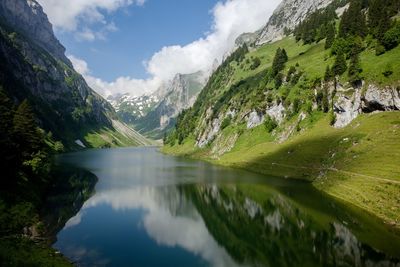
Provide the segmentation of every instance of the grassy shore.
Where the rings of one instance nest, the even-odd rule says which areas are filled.
[[[245,169],[251,171],[269,175],[308,180],[317,188],[335,197],[364,209],[381,218],[385,223],[400,227],[400,166],[400,112],[385,112],[374,114],[363,114],[344,129],[335,129],[329,125],[329,119],[327,115],[321,115],[316,122],[305,121],[302,130],[302,125],[297,133],[288,140],[284,142],[275,141],[275,137],[278,133],[269,134],[262,126],[244,132],[240,137],[231,151],[218,158],[214,158],[210,148],[196,149],[194,145],[194,140],[190,139],[180,146],[166,146],[161,150],[165,153],[202,159],[221,165]]]

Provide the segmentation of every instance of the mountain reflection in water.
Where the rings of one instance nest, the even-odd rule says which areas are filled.
[[[381,225],[367,214],[356,209],[349,208],[317,192],[306,183],[264,177],[241,171],[217,167],[201,162],[192,161],[161,155],[153,148],[137,149],[94,151],[68,155],[60,160],[60,164],[74,164],[93,172],[99,179],[95,195],[90,198],[57,236],[58,240],[54,246],[80,266],[366,266],[399,266],[400,237]],[[390,240],[389,244],[381,240]]]

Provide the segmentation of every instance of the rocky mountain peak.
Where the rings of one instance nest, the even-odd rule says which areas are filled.
[[[38,45],[50,53],[55,57],[61,60],[69,66],[73,66],[72,65],[65,55],[65,49],[61,43],[57,39],[54,34],[52,26],[39,3],[35,0],[0,0],[0,21],[6,22],[9,26],[23,34]]]
[[[276,41],[282,39],[285,35],[285,29],[292,30],[303,20],[311,13],[319,9],[327,7],[334,0],[283,0],[282,2],[274,12],[267,24],[260,32],[259,36],[256,40],[256,45],[261,45],[267,43]]]

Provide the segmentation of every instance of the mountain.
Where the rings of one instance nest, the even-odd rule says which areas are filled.
[[[157,104],[158,104],[159,100],[158,96],[155,94],[146,95],[138,96],[132,96],[128,93],[122,94],[110,95],[107,99],[114,108],[119,116],[125,123],[132,124],[138,119],[143,117],[147,115],[150,111],[154,109]]]
[[[273,176],[306,180],[322,191],[366,209],[386,222],[398,227],[400,223],[395,213],[387,212],[398,201],[395,193],[399,175],[400,128],[400,24],[399,20],[400,6],[398,0],[385,0],[385,9],[381,8],[381,0],[363,1],[359,0],[341,1],[283,1],[259,36],[256,46],[249,51],[246,46],[239,47],[214,72],[192,107],[186,110],[177,118],[176,127],[166,138],[164,152],[209,160],[227,166],[238,167]],[[388,181],[388,186],[383,185],[381,181]],[[290,29],[283,35],[283,28]]]
[[[138,97],[127,94],[108,97],[109,102],[114,106],[119,116],[124,122],[134,126],[139,132],[152,138],[161,139],[164,133],[174,126],[175,119],[181,111],[192,106],[198,94],[205,84],[206,76],[203,72],[199,72],[191,74],[177,74],[174,79],[164,84],[155,92],[149,95],[143,95]]]
[[[52,26],[42,8],[35,0],[1,0],[0,5],[0,85],[15,104],[19,104],[26,98],[32,107],[37,118],[40,127],[51,133],[55,140],[60,140],[69,148],[101,146],[147,144],[145,139],[125,125],[118,122],[116,113],[110,104],[90,88],[80,74],[75,71],[71,63],[65,55],[65,49],[55,37],[53,31]]]
[[[281,39],[285,36],[287,31],[293,31],[296,26],[302,21],[310,14],[319,9],[327,7],[334,0],[283,0],[271,17],[265,27],[260,30],[255,40],[256,45],[261,45],[269,42],[273,42]]]

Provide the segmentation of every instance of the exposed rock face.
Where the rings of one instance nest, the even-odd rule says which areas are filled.
[[[275,104],[266,111],[267,115],[271,117],[273,119],[280,124],[281,123],[283,122],[286,116],[286,110],[282,103],[277,104],[276,102]]]
[[[65,49],[54,35],[52,26],[48,20],[47,16],[43,11],[42,7],[38,4],[36,0],[2,0],[0,3],[0,15],[11,27],[25,35],[32,41],[50,53],[55,57],[63,61],[63,62],[71,67],[72,65],[65,55]]]
[[[28,99],[42,128],[53,133],[54,137],[75,146],[74,140],[83,140],[84,128],[88,130],[105,127],[112,127],[112,118],[117,117],[111,105],[90,88],[80,74],[76,72],[64,54],[65,49],[56,38],[53,33],[52,27],[39,4],[33,0],[1,0],[0,5],[0,85],[17,104],[25,99]]]
[[[219,118],[217,118],[213,120],[211,124],[206,130],[206,131],[201,134],[196,143],[197,146],[201,148],[205,147],[205,146],[213,140],[215,139],[221,128],[221,124],[222,120]]]
[[[261,45],[267,43],[276,41],[281,39],[285,36],[284,29],[292,30],[303,20],[310,14],[314,11],[325,7],[329,5],[333,0],[284,0],[278,7],[273,14],[265,27],[261,30],[259,35],[256,41],[256,45]]]
[[[335,127],[340,128],[347,126],[350,123],[362,113],[368,113],[376,111],[385,111],[400,110],[400,88],[388,87],[380,88],[374,85],[368,85],[364,95],[361,88],[342,90],[338,91],[334,103],[334,110],[336,117]]]
[[[156,132],[156,137],[161,137],[160,135],[168,128],[173,126],[176,118],[182,110],[190,108],[194,103],[198,94],[204,86],[206,82],[206,75],[202,72],[198,72],[193,74],[177,74],[173,80],[161,86],[159,90],[153,93],[150,98],[159,100],[157,103],[151,103],[152,106],[150,110],[149,110],[136,120],[133,123],[137,129],[144,133]],[[126,110],[119,109],[120,113]]]
[[[363,103],[362,108],[364,112],[371,112],[377,110],[385,111],[396,110],[400,110],[400,88],[389,87],[381,88],[381,89],[373,85],[369,85],[367,90],[363,98]]]
[[[358,116],[361,112],[361,89],[355,89],[355,92],[350,96],[345,92],[339,93],[337,99],[334,104],[334,111],[336,115],[336,121],[334,125],[337,128],[341,128],[347,125]]]
[[[262,124],[264,120],[264,118],[263,114],[259,114],[258,112],[254,111],[252,111],[249,115],[247,121],[247,129],[255,128],[256,127]]]
[[[239,47],[245,44],[249,46],[255,43],[261,32],[261,30],[253,33],[244,33],[239,36],[235,41],[235,46],[238,47]]]

